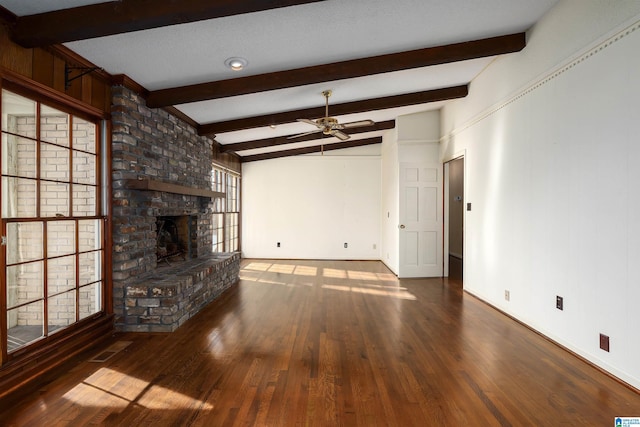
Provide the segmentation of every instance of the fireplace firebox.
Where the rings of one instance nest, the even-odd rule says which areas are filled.
[[[196,257],[197,251],[197,216],[193,215],[183,215],[179,216],[160,216],[156,218],[156,256],[158,262],[162,261],[168,263],[171,261],[179,259],[183,260]]]

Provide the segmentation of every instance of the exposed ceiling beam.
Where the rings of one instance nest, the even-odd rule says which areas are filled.
[[[323,0],[214,0],[121,0],[60,10],[38,14],[18,17],[11,31],[12,39],[24,47],[36,47],[160,27],[273,9],[322,1]]]
[[[514,34],[453,44],[340,62],[251,76],[152,91],[147,99],[147,105],[153,108],[227,97],[337,80],[352,78],[422,67],[511,53],[522,50],[526,44],[525,33]]]
[[[465,97],[468,93],[468,85],[457,86],[407,94],[384,97],[333,105],[330,106],[330,111],[333,116],[357,113],[369,111],[401,107],[411,105],[423,104]],[[316,107],[306,109],[276,113],[266,115],[200,125],[198,129],[199,135],[207,135],[219,133],[294,122],[299,118],[307,118],[311,119],[323,117],[325,113],[325,107]]]
[[[267,153],[245,156],[241,156],[241,163],[263,160],[287,157],[305,154],[317,153],[321,152],[354,147],[370,145],[382,143],[382,137],[373,137],[364,139],[335,143],[324,145],[319,145],[296,149],[285,150]]]
[[[17,19],[17,16],[2,6],[0,6],[0,23],[14,24]]]
[[[325,136],[319,130],[318,133],[303,136],[295,138],[291,138],[291,136],[282,136],[257,140],[228,144],[221,144],[219,149],[223,152],[231,151],[235,152],[261,148],[272,147],[281,145],[290,144],[320,139],[321,138],[333,138],[330,136]],[[395,127],[395,120],[388,120],[390,121],[378,122],[373,125],[350,129],[344,132],[350,135],[376,131],[391,129]]]

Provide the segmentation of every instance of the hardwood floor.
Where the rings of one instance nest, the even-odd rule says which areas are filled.
[[[240,283],[172,334],[118,334],[110,344],[78,359],[36,390],[13,403],[1,402],[0,426],[91,425],[128,426],[279,426],[302,425],[333,426],[558,426],[611,426],[615,416],[640,416],[640,395],[462,291],[459,283],[442,279],[398,280],[379,262],[289,261],[243,260]],[[101,353],[112,357],[101,363],[88,361]]]

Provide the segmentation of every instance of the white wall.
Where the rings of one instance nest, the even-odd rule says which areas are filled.
[[[381,233],[381,171],[380,146],[374,146],[367,149],[331,151],[322,156],[297,156],[243,164],[242,177],[242,249],[244,258],[310,259],[380,259]],[[348,248],[344,248],[344,243],[348,243]]]
[[[640,388],[640,341],[637,327],[640,298],[640,92],[640,1],[579,1],[562,1],[529,32],[527,47],[519,53],[499,58],[471,83],[469,96],[442,109],[443,146],[441,151],[444,162],[465,149],[466,202],[472,202],[472,212],[465,212],[464,288],[519,319],[634,386]],[[599,349],[599,333],[610,336],[612,350],[608,353]],[[564,297],[564,311],[555,309],[556,294]],[[505,301],[504,292],[510,290],[510,301]]]
[[[396,119],[397,139],[400,142],[426,143],[439,141],[440,137],[440,110],[433,110],[400,116]],[[400,161],[416,161],[415,157],[407,159],[403,159]]]

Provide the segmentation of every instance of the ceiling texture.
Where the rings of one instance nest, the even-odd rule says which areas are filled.
[[[441,108],[446,102],[466,96],[471,81],[498,55],[516,54],[526,47],[526,33],[558,0],[167,0],[125,0],[106,2],[91,0],[0,0],[0,5],[16,17],[10,33],[14,41],[28,48],[61,44],[112,75],[124,75],[144,88],[149,107],[174,107],[196,124],[199,134],[214,137],[224,150],[236,152],[246,162],[348,147],[380,143],[383,131],[394,127],[397,116]],[[324,90],[332,90],[328,113],[342,123],[371,119],[372,125],[343,130],[351,137],[345,141],[317,132],[296,139],[291,136],[316,130],[313,125],[296,119],[317,119],[325,116]],[[247,65],[240,72],[229,69],[224,62],[232,57],[246,58]]]

